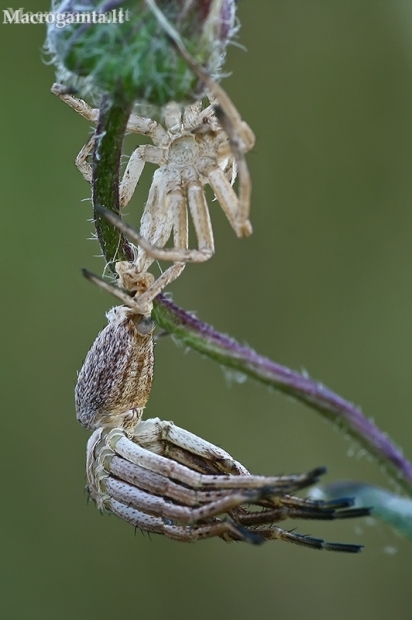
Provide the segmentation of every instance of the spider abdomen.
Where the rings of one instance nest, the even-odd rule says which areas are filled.
[[[133,427],[139,420],[151,390],[154,363],[152,334],[153,328],[151,321],[125,307],[117,307],[112,309],[108,315],[109,323],[98,335],[87,355],[78,377],[75,393],[77,418],[87,429],[94,429],[100,426],[108,426]]]

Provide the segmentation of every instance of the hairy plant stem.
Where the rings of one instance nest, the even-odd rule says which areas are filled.
[[[227,336],[216,331],[211,327],[177,306],[161,294],[154,303],[153,319],[160,327],[191,348],[224,365],[291,396],[315,410],[336,424],[343,433],[356,439],[366,451],[383,465],[390,478],[412,497],[412,465],[386,434],[382,431],[356,407],[320,383],[278,364]],[[120,161],[122,145],[130,110],[104,99],[101,107],[93,165],[93,207],[101,205],[119,215],[119,201],[118,194]],[[95,213],[96,231],[105,259],[113,272],[116,260],[132,260],[132,246],[119,231]]]
[[[128,105],[112,101],[107,95],[102,100],[99,111],[99,117],[95,134],[95,143],[93,155],[92,191],[93,215],[97,237],[108,267],[113,273],[115,261],[124,260],[129,261],[133,259],[133,251],[131,245],[121,232],[106,220],[97,210],[97,206],[102,206],[120,216],[119,197],[119,176],[123,142],[127,124],[133,104]]]

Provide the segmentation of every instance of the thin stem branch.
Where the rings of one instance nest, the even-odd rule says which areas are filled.
[[[291,396],[315,410],[338,425],[341,430],[355,439],[374,457],[384,466],[389,476],[407,493],[412,496],[412,463],[403,456],[402,452],[383,431],[378,428],[375,423],[364,415],[361,410],[338,395],[321,383],[272,361],[224,334],[218,332],[212,327],[177,306],[161,294],[156,300],[153,317],[157,324],[189,347],[207,356],[225,366],[233,369]]]

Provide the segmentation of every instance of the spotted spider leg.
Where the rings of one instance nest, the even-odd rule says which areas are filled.
[[[163,534],[176,540],[189,541],[212,536],[220,536],[228,540],[241,540],[255,544],[263,542],[264,538],[234,522],[227,513],[231,509],[243,503],[257,501],[265,492],[265,488],[246,490],[217,492],[209,491],[195,493],[154,472],[141,467],[138,484],[140,488],[125,482],[129,477],[122,466],[123,480],[109,475],[101,464],[96,467],[95,452],[104,431],[100,428],[92,435],[88,443],[87,465],[89,492],[100,508],[108,510],[143,530]],[[119,460],[115,455],[100,445],[98,458],[100,463]],[[111,472],[116,471],[116,462],[112,462]],[[176,499],[180,504],[173,504],[168,497]],[[223,519],[214,518],[220,514],[224,514]]]
[[[313,483],[325,471],[322,467],[306,474],[274,477],[252,476],[225,451],[174,425],[156,418],[139,423],[128,437],[122,429],[99,429],[90,437],[87,454],[87,471],[90,493],[100,508],[114,513],[136,527],[180,540],[193,540],[218,535],[228,540],[242,540],[254,543],[270,540],[279,539],[314,548],[351,552],[359,552],[360,546],[333,543],[283,530],[272,523],[287,518],[321,519],[347,518],[369,514],[366,509],[344,510],[353,503],[346,499],[327,502],[301,499],[288,494]],[[232,474],[201,474],[214,469],[218,472],[231,470]],[[248,505],[263,506],[262,510],[249,512]],[[191,465],[184,465],[179,461],[184,453],[183,461]],[[178,447],[180,451],[173,453],[173,447]],[[278,506],[268,510],[265,505]]]
[[[263,537],[234,522],[227,514],[223,519],[214,518],[216,514],[221,514],[242,503],[258,499],[262,494],[262,490],[244,491],[229,493],[198,492],[196,503],[186,489],[142,467],[139,479],[140,489],[121,480],[109,476],[103,465],[104,461],[111,460],[114,454],[102,444],[103,429],[97,429],[89,439],[87,447],[87,466],[88,488],[91,498],[96,502],[99,509],[109,511],[144,531],[163,534],[172,539],[183,541],[189,541],[216,536],[229,540],[241,540],[254,544],[260,544],[264,541]],[[184,505],[170,503],[167,495],[187,503]],[[151,489],[155,489],[161,495],[155,495]]]
[[[261,544],[265,541],[264,537],[237,524],[228,517],[219,520],[215,520],[210,523],[189,525],[174,525],[171,521],[161,517],[157,517],[136,509],[131,506],[118,501],[114,499],[109,499],[109,511],[132,525],[137,529],[163,535],[171,539],[182,542],[192,542],[217,536],[229,542],[234,540],[246,542],[257,545]]]
[[[160,418],[153,418],[139,423],[135,428],[133,434],[133,441],[147,450],[178,462],[202,473],[219,474],[227,474],[249,476],[250,472],[240,463],[234,460],[229,453],[209,442],[198,437],[190,432],[175,426],[173,422],[161,420]]]
[[[249,489],[270,487],[273,493],[290,493],[315,482],[324,471],[324,468],[319,468],[304,474],[298,475],[269,477],[261,476],[253,476],[249,474],[234,474],[209,475],[195,472],[186,466],[144,448],[137,443],[131,440],[122,432],[110,431],[105,436],[106,442],[110,449],[131,463],[139,466],[148,468],[155,473],[172,478],[195,489],[201,488],[216,489],[227,489],[242,488]],[[200,457],[208,450],[209,446],[202,448],[203,440],[197,437],[198,443],[197,452]],[[177,428],[178,436],[187,433],[183,429]],[[158,423],[157,418],[154,423]]]

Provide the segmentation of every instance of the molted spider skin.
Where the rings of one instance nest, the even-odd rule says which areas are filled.
[[[87,355],[79,375],[75,391],[77,418],[83,426],[89,429],[118,426],[125,428],[134,427],[140,419],[151,390],[154,363],[152,334],[154,327],[150,319],[137,314],[130,309],[123,306],[112,308],[107,317],[110,323],[100,332]]]
[[[187,262],[197,263],[209,260],[215,252],[213,229],[204,187],[210,185],[237,237],[248,237],[253,231],[249,220],[251,181],[244,155],[253,148],[255,139],[252,131],[242,119],[223,89],[195,65],[192,70],[200,70],[202,79],[210,91],[210,105],[204,108],[200,100],[183,108],[172,101],[163,108],[164,126],[155,120],[131,114],[125,131],[149,137],[154,144],[141,144],[131,154],[119,185],[119,206],[125,208],[133,196],[146,163],[157,166],[141,218],[139,230],[135,230],[111,212],[94,205],[95,210],[121,231],[136,247],[133,261],[138,272],[145,275],[156,260],[173,263],[144,291],[134,298],[141,314],[150,314],[153,299],[182,274]],[[52,92],[90,122],[95,123],[98,116],[98,110],[92,108],[85,102],[67,93],[62,85],[54,84]],[[81,150],[76,159],[76,165],[86,180],[92,184],[93,172],[89,159],[94,149],[98,149],[99,136],[95,133]],[[191,218],[197,248],[190,247],[189,222]],[[238,192],[232,187],[237,176]],[[173,240],[171,246],[167,246],[169,239]]]

